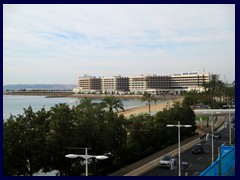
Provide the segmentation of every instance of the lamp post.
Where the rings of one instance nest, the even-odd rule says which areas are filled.
[[[211,115],[212,123],[211,128],[212,134],[211,138],[212,142],[211,141],[212,145],[212,164],[214,161],[214,149],[213,136],[214,126],[213,128],[214,125],[212,112],[211,110]]]
[[[230,118],[231,120],[230,107],[234,107],[235,109],[235,106],[234,105],[230,105],[230,101],[228,104],[229,105],[223,105],[223,107],[228,107],[229,109],[229,115],[228,120],[228,124],[229,128],[228,126],[229,130],[229,145],[231,145],[231,130],[232,124],[231,126],[231,122]]]
[[[214,124],[213,120],[214,122],[213,113],[211,110],[212,122],[212,163],[214,163],[214,145],[213,140],[214,140],[213,136],[214,130]],[[216,112],[216,114],[220,114],[222,112]]]
[[[179,176],[181,176],[181,159],[180,161],[181,157],[180,144],[180,128],[183,127],[192,127],[192,125],[180,125],[180,121],[179,120],[177,125],[169,124],[165,126],[170,127],[178,127],[178,154],[179,168]]]
[[[214,130],[214,122],[213,115],[213,111],[210,112],[212,122],[211,127],[211,139],[212,153],[212,163],[214,163],[214,140],[213,136]],[[222,112],[216,112],[216,114],[220,114]],[[208,112],[203,112],[204,114],[208,114]]]
[[[228,123],[229,127],[229,145],[231,145],[231,122],[230,117],[231,119],[230,110],[230,102],[229,105],[229,120],[228,121],[229,125]]]
[[[107,159],[109,157],[102,155],[97,155],[99,156],[93,155],[88,155],[88,151],[86,151],[90,148],[85,148],[85,153],[84,155],[74,154],[69,154],[65,155],[66,158],[70,158],[72,159],[76,158],[81,157],[85,159],[85,173],[87,177],[88,175],[88,159],[93,158],[95,158],[101,160]]]

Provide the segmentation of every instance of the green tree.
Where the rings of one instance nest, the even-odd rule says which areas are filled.
[[[194,106],[199,102],[201,101],[199,97],[200,97],[199,93],[200,94],[197,90],[192,90],[190,91],[185,93],[185,98],[184,96],[183,104],[188,106],[192,105]]]
[[[77,140],[76,136],[75,136],[77,128],[76,117],[75,119],[74,114],[72,110],[66,103],[61,103],[56,105],[50,109],[50,119],[49,126],[50,130],[47,134],[48,142],[48,147],[47,149],[49,153],[51,161],[50,165],[51,169],[54,169],[59,171],[60,176],[64,175],[68,172],[65,171],[68,170],[69,162],[65,157],[64,158],[65,154],[63,147],[75,147]]]
[[[24,115],[12,116],[4,122],[4,160],[5,158],[4,167],[4,175],[27,175],[31,176],[35,173],[42,169],[43,165],[42,163],[46,156],[44,149],[46,146],[46,133],[48,130],[46,123],[48,120],[49,114],[43,108],[35,114],[33,111],[30,105],[27,109],[24,109]],[[8,170],[11,168],[13,170]]]
[[[12,115],[4,122],[3,131],[4,129],[3,148],[4,163],[3,166],[4,167],[3,174],[6,176],[10,176],[17,175],[15,176],[25,175],[29,175],[26,165],[26,160],[23,156],[24,153],[22,148],[21,147],[21,141],[20,137],[22,133],[22,129],[21,131],[19,127],[18,117],[12,116]]]
[[[115,111],[119,112],[119,109],[123,111],[124,111],[124,107],[122,101],[119,99],[113,96],[106,96],[103,100],[103,107],[109,108],[107,109],[111,112],[113,112],[113,110],[117,110]]]
[[[184,124],[191,124],[193,128],[185,128],[181,129],[181,138],[190,137],[195,131],[195,120],[193,111],[189,106],[177,103],[170,109],[165,109],[152,116],[149,114],[144,114],[130,117],[127,122],[125,117],[113,112],[114,107],[104,106],[109,108],[109,112],[102,108],[103,103],[97,104],[92,103],[91,100],[85,98],[77,107],[70,108],[67,104],[57,104],[48,111],[43,110],[33,112],[31,108],[25,109],[24,114],[16,117],[12,115],[4,124],[4,175],[31,175],[41,169],[47,172],[54,170],[58,170],[60,175],[83,175],[85,170],[83,159],[79,158],[74,160],[65,158],[65,154],[74,153],[81,154],[80,150],[66,149],[62,147],[86,147],[91,148],[91,154],[103,154],[110,151],[111,157],[106,162],[102,162],[102,166],[98,163],[94,161],[89,165],[89,172],[92,176],[101,174],[104,166],[104,174],[122,167],[128,163],[138,160],[161,149],[166,146],[177,142],[177,130],[173,128],[166,128],[166,124],[177,124],[177,120]]]
[[[169,140],[169,142],[176,142],[177,138],[177,131],[173,128],[166,128],[166,125],[169,124],[177,124],[179,120],[181,124],[185,124],[192,125],[192,127],[190,128],[182,128],[181,131],[181,138],[185,138],[191,136],[195,133],[196,128],[195,119],[195,115],[193,111],[189,106],[182,104],[179,103],[181,102],[175,102],[172,108],[168,110],[166,109],[162,112],[157,113],[156,116],[156,121],[160,124],[157,126],[159,126],[164,129],[163,130],[165,134],[163,137],[164,138]]]
[[[151,110],[151,102],[152,102],[156,103],[157,101],[156,97],[153,95],[149,93],[145,92],[144,93],[142,97],[141,96],[141,101],[144,102],[148,101],[146,102],[148,102],[149,112],[150,114]]]
[[[92,99],[85,97],[84,98],[80,100],[80,104],[75,108],[78,108],[82,110],[87,112],[92,111],[93,111],[94,106],[98,105],[96,104],[98,103],[94,103],[93,104]]]

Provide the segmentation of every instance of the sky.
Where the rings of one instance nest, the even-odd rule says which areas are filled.
[[[3,84],[77,84],[78,77],[88,75],[99,77],[106,77],[119,75],[124,76],[132,76],[144,74],[170,75],[176,73],[195,71],[219,74],[222,81],[232,83],[235,79],[235,4],[181,4],[177,5],[167,4],[131,4],[114,4],[110,5],[102,4],[95,5],[89,4],[64,4],[60,5],[54,4],[39,5],[33,4],[21,4],[17,5],[9,4],[3,4]]]

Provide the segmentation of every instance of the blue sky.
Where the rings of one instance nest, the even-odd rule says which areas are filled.
[[[76,84],[78,77],[86,74],[94,76],[112,76],[116,75],[131,76],[145,74],[169,75],[189,71],[209,72],[215,74],[220,74],[221,80],[231,82],[235,80],[235,4],[181,5],[162,4],[142,5],[135,4],[131,5],[86,5],[82,4],[76,5],[49,5],[17,5],[3,4],[3,84],[26,84],[53,83]]]

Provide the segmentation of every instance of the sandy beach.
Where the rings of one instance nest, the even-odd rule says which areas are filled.
[[[174,102],[178,101],[182,102],[183,98],[178,98],[180,99],[171,100],[161,101],[159,102],[158,100],[157,104],[151,104],[151,112],[156,112],[161,111],[165,108],[170,107],[172,106]],[[148,105],[145,106],[137,107],[125,110],[124,112],[120,112],[119,114],[123,114],[124,116],[129,117],[131,115],[144,113],[148,113],[149,109]]]

